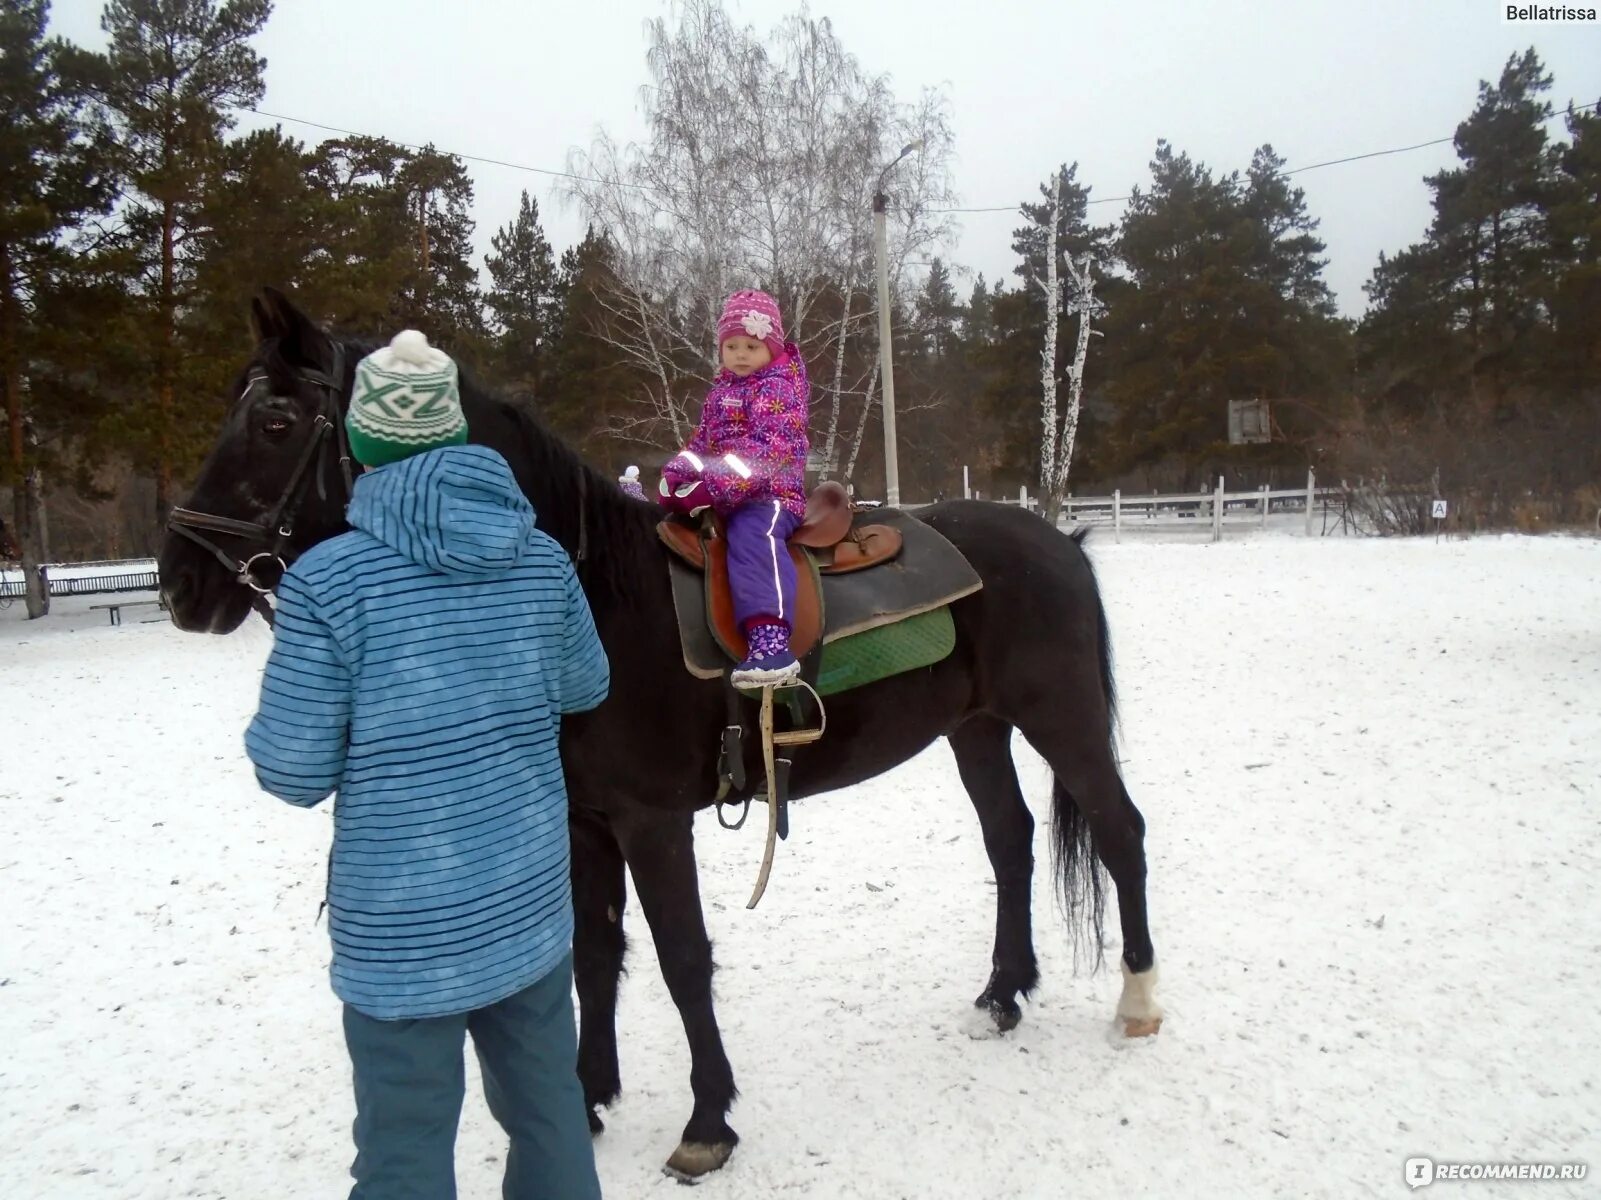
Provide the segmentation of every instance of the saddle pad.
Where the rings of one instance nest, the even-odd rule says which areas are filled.
[[[941,607],[894,623],[842,638],[826,645],[823,650],[816,685],[819,696],[835,695],[902,673],[933,665],[949,656],[955,647],[954,623],[949,607]]]
[[[822,575],[821,582],[825,623],[822,641],[826,644],[942,607],[981,589],[982,581],[958,549],[928,525],[899,510],[879,509],[857,515],[857,519],[894,527],[902,534],[903,550],[895,560],[866,571],[842,575]],[[707,624],[705,576],[669,553],[667,559],[686,670],[700,679],[721,678],[730,662]]]

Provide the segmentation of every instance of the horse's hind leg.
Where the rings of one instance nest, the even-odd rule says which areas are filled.
[[[1022,795],[1009,747],[1013,727],[994,717],[982,713],[969,719],[949,735],[962,781],[978,814],[996,882],[997,900],[996,927],[991,976],[975,1006],[987,1010],[1002,1033],[1014,1029],[1021,1019],[1018,996],[1027,997],[1037,984],[1038,975],[1031,930],[1032,844],[1034,822]]]
[[[1092,845],[1116,886],[1123,943],[1122,958],[1124,986],[1117,1012],[1128,1036],[1146,1036],[1159,1030],[1163,1014],[1154,996],[1156,980],[1155,957],[1148,924],[1146,894],[1145,823],[1123,784],[1111,746],[1110,729],[1104,712],[1088,719],[1085,713],[1067,713],[1057,705],[1040,704],[1019,715],[1018,728],[1054,771],[1053,834],[1065,890],[1090,899],[1095,926],[1093,937],[1099,937],[1098,886],[1089,852]],[[1099,686],[1092,676],[1082,681],[1081,690]]]

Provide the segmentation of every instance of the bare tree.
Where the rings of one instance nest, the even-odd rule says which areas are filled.
[[[1076,265],[1069,254],[1064,264],[1073,288],[1072,310],[1080,316],[1074,360],[1066,369],[1070,390],[1065,404],[1059,404],[1057,356],[1063,297],[1058,261],[1065,255],[1059,241],[1064,192],[1068,182],[1068,171],[1058,171],[1044,214],[1046,233],[1044,277],[1040,282],[1045,301],[1045,325],[1041,361],[1042,397],[1039,488],[1042,515],[1054,526],[1065,500],[1081,412],[1084,373],[1090,336],[1100,336],[1089,326],[1096,309],[1093,291],[1093,256],[1086,252]]]
[[[1062,175],[1058,173],[1046,215],[1047,239],[1045,275],[1042,285],[1045,302],[1045,331],[1041,357],[1042,398],[1039,490],[1042,502],[1042,515],[1054,524],[1057,506],[1051,503],[1058,471],[1057,460],[1059,439],[1057,385],[1057,349],[1061,302],[1058,269],[1058,227],[1062,198]]]
[[[870,74],[843,48],[828,21],[795,13],[765,36],[733,22],[717,0],[687,0],[673,25],[661,18],[648,26],[650,83],[642,93],[649,133],[644,143],[621,148],[604,132],[569,160],[576,176],[569,193],[618,248],[616,284],[601,301],[612,320],[602,335],[652,383],[635,397],[617,432],[636,438],[668,437],[681,444],[693,417],[699,385],[715,367],[715,321],[724,296],[739,287],[763,286],[781,301],[791,338],[806,345],[815,369],[828,351],[833,354],[823,417],[825,473],[836,461],[848,348],[872,313],[858,299],[870,265],[870,192],[888,148],[922,136],[925,152],[898,175],[894,254],[897,283],[907,261],[948,235],[950,218],[932,211],[948,198],[952,139],[942,97],[931,93],[910,107],[896,103],[885,76]]]
[[[1052,411],[1051,426],[1047,426],[1045,447],[1052,453],[1052,470],[1048,476],[1042,471],[1042,495],[1046,520],[1055,525],[1067,493],[1073,454],[1080,420],[1085,367],[1090,336],[1101,336],[1090,324],[1097,307],[1093,292],[1093,256],[1086,252],[1076,266],[1069,258],[1066,264],[1075,288],[1072,307],[1080,319],[1073,362],[1067,369],[1070,394],[1057,422]],[[1046,336],[1054,360],[1055,326],[1059,311],[1051,314]],[[1052,381],[1049,403],[1055,409],[1055,389]]]

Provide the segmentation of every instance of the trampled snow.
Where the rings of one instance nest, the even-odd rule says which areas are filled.
[[[970,1006],[988,974],[995,895],[977,824],[943,743],[879,781],[799,805],[761,908],[743,909],[761,855],[757,820],[737,835],[699,822],[702,886],[718,956],[717,1008],[742,1095],[730,1118],[744,1140],[727,1168],[701,1185],[704,1197],[1402,1196],[1405,1159],[1601,1162],[1601,542],[1570,538],[1387,541],[1268,538],[1217,545],[1110,544],[1093,547],[1116,644],[1125,777],[1148,822],[1151,908],[1167,1021],[1158,1038],[1129,1044],[1115,1037],[1117,924],[1109,914],[1108,972],[1077,976],[1038,837],[1035,930],[1043,983],[1014,1034],[995,1036]],[[266,1198],[344,1194],[352,1104],[323,927],[316,925],[330,815],[285,807],[257,792],[240,747],[270,635],[257,621],[229,639],[182,635],[136,611],[115,629],[82,598],[59,599],[46,622],[23,622],[20,601],[0,614],[0,1196],[20,1198]],[[607,1196],[682,1195],[659,1171],[690,1112],[687,1048],[636,906],[629,907],[631,950],[619,1017],[624,1093],[596,1147]],[[502,1142],[471,1077],[457,1157],[463,1198],[497,1196]],[[1471,1197],[1585,1194],[1587,1184],[1484,1182],[1435,1185]],[[1020,747],[1024,788],[1043,826],[1049,785],[1041,761]]]

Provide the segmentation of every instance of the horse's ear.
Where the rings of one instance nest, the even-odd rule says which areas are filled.
[[[258,342],[263,342],[278,335],[272,324],[272,318],[261,297],[252,297],[251,304],[250,322],[252,331]]]
[[[331,341],[316,323],[278,289],[268,286],[262,288],[260,295],[252,300],[252,324],[259,340],[277,339],[285,356],[310,366],[325,367],[331,360]]]

